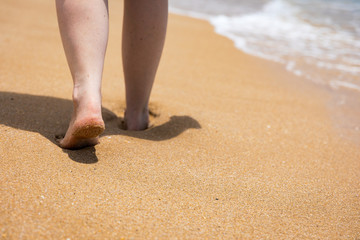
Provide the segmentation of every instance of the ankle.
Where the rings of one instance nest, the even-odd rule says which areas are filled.
[[[146,107],[139,108],[135,108],[127,107],[125,112],[126,114],[126,115],[135,117],[138,116],[143,116],[148,114],[149,110],[148,111],[148,106],[144,106]]]
[[[86,103],[91,102],[100,103],[101,105],[101,90],[99,89],[95,89],[90,87],[74,86],[73,91],[72,97],[75,104],[79,104],[83,102]]]
[[[97,92],[93,92],[85,90],[80,88],[74,87],[73,95],[73,99],[74,111],[73,113],[75,118],[82,116],[82,118],[87,118],[102,119],[101,112],[101,94]]]
[[[146,107],[144,108],[139,110],[137,109],[126,109],[125,114],[125,122],[127,130],[136,130],[136,131],[140,130],[144,130],[148,127],[149,119],[149,112],[148,107]]]

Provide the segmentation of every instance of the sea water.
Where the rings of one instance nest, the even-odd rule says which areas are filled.
[[[249,54],[284,64],[285,68],[298,76],[302,76],[316,83],[330,88],[336,91],[342,89],[360,94],[360,0],[238,0],[170,0],[170,12],[207,20],[215,27],[215,32],[231,39],[237,48]]]

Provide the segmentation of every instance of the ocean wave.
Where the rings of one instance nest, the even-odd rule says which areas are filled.
[[[169,10],[175,13],[208,20],[214,27],[216,33],[227,37],[232,40],[237,48],[249,54],[284,64],[288,70],[299,76],[303,76],[319,83],[328,84],[331,86],[330,82],[346,82],[356,86],[360,87],[360,77],[358,76],[360,72],[360,40],[354,32],[350,32],[345,29],[335,29],[329,19],[327,24],[325,20],[320,24],[315,24],[309,20],[308,12],[309,5],[306,9],[293,1],[279,0],[272,0],[257,11],[246,14],[234,15],[218,14],[216,15],[203,12],[182,10],[173,8]],[[327,78],[331,75],[333,79],[321,79],[321,74],[315,74],[316,70],[327,71],[339,71],[340,74],[325,74]],[[340,7],[345,9],[345,5],[340,3],[332,3],[333,8]],[[342,87],[351,86],[348,84],[341,84]]]

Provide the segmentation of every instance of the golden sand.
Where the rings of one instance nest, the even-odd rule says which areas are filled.
[[[171,15],[165,49],[151,98],[152,127],[144,132],[127,132],[119,128],[124,108],[124,90],[121,63],[121,34],[122,2],[110,1],[110,37],[103,79],[103,112],[106,128],[97,146],[76,151],[63,150],[56,145],[55,135],[64,133],[70,119],[72,82],[63,51],[57,26],[54,1],[2,0],[0,7],[0,239],[239,239],[360,239],[360,147],[339,136],[327,108],[328,94],[307,84],[284,70],[282,66],[243,54],[235,49],[231,41],[215,34],[207,22]]]

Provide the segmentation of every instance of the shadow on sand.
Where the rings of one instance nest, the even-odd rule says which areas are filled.
[[[72,102],[69,100],[46,96],[40,96],[0,91],[0,124],[18,129],[40,133],[50,141],[57,145],[56,136],[62,135],[66,132],[72,111]],[[109,110],[103,107],[102,112],[106,127],[106,131],[100,136],[113,135],[123,135],[153,141],[161,141],[174,138],[186,130],[192,128],[198,129],[202,127],[196,120],[189,116],[172,116],[169,121],[161,125],[153,127],[141,132],[130,131],[126,131],[119,128],[119,123],[123,120]],[[87,164],[95,163],[99,160],[96,155],[96,151],[94,147],[90,147],[78,150],[62,150],[73,160],[77,162]]]

